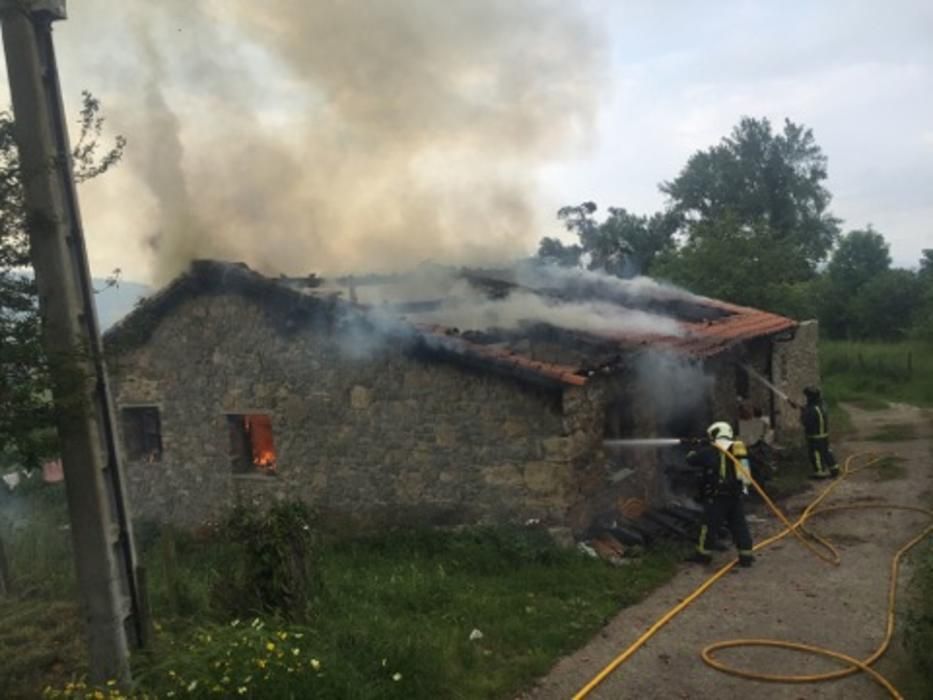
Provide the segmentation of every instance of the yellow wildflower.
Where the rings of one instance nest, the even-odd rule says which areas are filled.
[[[319,660],[315,658],[312,658],[309,663],[312,668],[316,671],[320,669],[321,665]]]
[[[293,657],[294,656],[298,656],[300,653],[300,649],[296,647],[291,649]]]
[[[243,694],[245,694],[247,692],[247,688],[245,686],[241,686],[237,688],[237,692],[242,695]]]
[[[266,650],[270,652],[275,651],[276,647],[274,643],[270,641],[271,642],[267,642],[265,646]]]
[[[257,664],[260,669],[265,669],[267,665],[267,661],[264,659],[257,659]]]
[[[288,636],[288,633],[284,631],[278,631],[276,637],[277,635],[280,640],[286,640]]]
[[[393,674],[392,679],[393,681],[397,682],[401,680],[402,678],[402,674],[398,672],[397,672]]]

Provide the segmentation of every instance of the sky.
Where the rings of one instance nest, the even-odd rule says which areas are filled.
[[[56,24],[55,38],[66,106],[74,115],[82,89],[102,99],[110,136],[120,132],[129,140],[125,163],[80,190],[90,261],[97,277],[121,267],[124,279],[162,283],[192,256],[236,257],[267,271],[300,272],[390,268],[427,259],[486,262],[532,252],[539,237],[562,233],[554,215],[558,207],[588,200],[649,215],[665,205],[657,183],[674,178],[691,154],[719,142],[743,116],[767,117],[778,126],[786,117],[810,127],[828,159],[832,210],[847,230],[871,224],[889,240],[895,265],[914,266],[924,248],[933,245],[933,4],[925,0],[753,3],[732,0],[562,3],[549,0],[450,0],[392,0],[330,4],[321,0],[220,1],[70,0],[68,21]]]

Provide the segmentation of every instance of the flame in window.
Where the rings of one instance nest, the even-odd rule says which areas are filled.
[[[271,421],[270,417],[265,415],[252,415],[243,417],[245,431],[249,437],[249,442],[251,447],[253,464],[261,471],[269,473],[275,473],[276,453],[274,445]]]

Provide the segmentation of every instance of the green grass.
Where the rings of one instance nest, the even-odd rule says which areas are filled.
[[[820,345],[820,363],[825,395],[839,401],[850,402],[868,410],[882,409],[888,401],[902,402],[920,406],[933,406],[933,344],[918,342],[878,343],[821,340]]]
[[[82,675],[87,671],[83,636],[77,606],[73,603],[17,598],[0,601],[0,697],[12,700],[36,697],[45,685],[60,685],[75,675]]]
[[[912,440],[917,437],[915,426],[911,424],[883,424],[875,432],[868,436],[867,440],[882,442],[898,442]]]
[[[236,546],[139,525],[137,532],[149,576],[153,617],[158,626],[152,651],[137,657],[133,666],[142,689],[161,695],[185,689],[185,697],[210,697],[433,698],[498,698],[511,696],[544,673],[560,657],[583,644],[620,609],[635,602],[675,574],[681,551],[659,547],[619,568],[555,546],[544,531],[530,528],[398,531],[364,539],[321,541],[316,557],[318,580],[309,616],[289,623],[264,615],[261,628],[250,627],[248,618],[234,626],[223,595],[242,555]],[[20,582],[50,574],[62,587],[29,585],[22,595],[0,607],[0,697],[31,697],[48,683],[56,687],[85,673],[80,623],[64,592],[73,593],[70,557],[59,558],[57,573],[41,550],[41,540],[7,528],[0,531],[11,546],[11,566]],[[274,636],[277,631],[290,636],[288,648]],[[57,512],[58,505],[44,502],[38,510]],[[469,640],[473,629],[482,631],[482,639]],[[222,695],[209,693],[215,686],[225,689]],[[187,686],[196,681],[195,691],[187,694]],[[59,543],[51,541],[52,551],[59,552]]]
[[[835,396],[831,395],[826,398],[827,408],[829,412],[829,416],[832,436],[834,439],[849,436],[856,432],[853,420],[850,414],[846,409],[844,405],[837,400]]]
[[[890,408],[890,404],[889,402],[874,396],[862,396],[851,401],[850,402],[851,404],[860,409],[868,411],[881,411]]]
[[[910,556],[913,572],[907,587],[905,622],[903,634],[903,646],[905,653],[897,658],[898,673],[897,677],[898,687],[904,696],[910,698],[933,698],[933,656],[930,652],[933,647],[933,539],[928,538],[913,551]]]

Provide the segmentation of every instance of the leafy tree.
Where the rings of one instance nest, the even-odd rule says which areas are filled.
[[[844,338],[864,335],[864,326],[856,317],[854,302],[856,295],[863,286],[890,268],[891,261],[888,244],[882,235],[869,226],[862,230],[854,230],[842,237],[831,258],[822,282],[818,314],[823,331],[830,337]]]
[[[774,280],[773,268],[792,264],[792,253],[778,242],[763,234],[755,234],[733,214],[726,214],[718,221],[697,221],[691,226],[697,231],[680,248],[662,255],[655,266],[655,272],[659,277],[673,281],[696,293],[737,303],[796,315],[808,305],[800,297],[808,282]]]
[[[870,280],[890,268],[891,262],[889,245],[881,234],[877,232],[869,225],[865,230],[854,230],[843,236],[833,254],[827,268],[827,273],[834,284],[847,293],[853,293]]]
[[[596,220],[597,205],[592,202],[585,202],[579,205],[562,207],[557,214],[568,230],[576,234],[579,240],[578,244],[566,245],[553,238],[543,238],[539,245],[538,257],[556,264],[568,266],[577,266],[585,263],[590,270],[598,270],[621,277],[629,277],[646,272],[651,266],[659,253],[672,247],[677,218],[673,215],[659,213],[649,217],[635,215],[622,208],[609,208],[607,218],[601,222]]]
[[[912,335],[919,339],[933,342],[933,249],[923,249],[917,276],[921,298],[917,311]]]
[[[910,332],[916,308],[922,297],[922,290],[916,275],[913,271],[902,269],[889,269],[881,272],[874,276],[861,287],[851,303],[853,320],[852,335],[861,339],[872,338],[895,341],[905,338]]]
[[[40,340],[41,323],[38,311],[36,285],[30,270],[28,235],[18,154],[14,136],[13,114],[0,111],[0,452],[32,467],[36,466],[41,458],[54,453],[56,447],[47,358],[43,352]],[[101,153],[100,138],[104,122],[98,100],[85,91],[82,95],[78,137],[73,154],[75,180],[79,182],[101,175],[120,161],[125,145],[124,137],[117,137],[114,144]]]
[[[921,280],[925,284],[933,284],[933,249],[924,249],[922,252],[922,256],[919,265],[919,270],[918,274]]]
[[[661,191],[668,195],[670,210],[682,216],[686,225],[682,231],[688,240],[700,246],[705,238],[718,236],[718,225],[728,217],[742,226],[741,234],[755,244],[770,250],[782,249],[781,265],[772,269],[763,281],[786,283],[809,279],[829,251],[838,233],[838,220],[828,211],[831,195],[823,184],[827,177],[826,158],[815,141],[811,130],[785,119],[783,132],[775,133],[768,119],[755,119],[746,117],[717,145],[693,155],[677,178],[660,186]],[[741,264],[741,259],[733,258],[734,264]],[[728,236],[735,237],[734,227]]]

